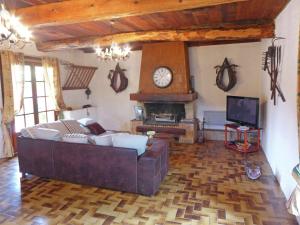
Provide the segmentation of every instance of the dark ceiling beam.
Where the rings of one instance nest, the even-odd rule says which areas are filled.
[[[24,8],[15,9],[15,14],[20,17],[23,23],[30,27],[35,27],[54,26],[92,21],[110,20],[115,19],[132,16],[138,16],[156,13],[185,10],[206,7],[245,1],[250,1],[248,0],[165,0],[157,2],[150,0],[75,0],[67,0],[69,1],[56,2],[32,6]]]

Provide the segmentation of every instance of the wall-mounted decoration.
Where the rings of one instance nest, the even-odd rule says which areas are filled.
[[[90,89],[89,90],[89,86],[85,91],[85,93],[87,97],[88,100],[89,98],[89,97],[91,94],[92,93]]]
[[[67,66],[69,73],[66,80],[65,84],[64,84],[62,89],[65,90],[88,89],[89,84],[95,72],[98,68],[96,67],[83,66],[71,64],[72,63],[63,62],[62,65]],[[86,92],[87,96],[89,96],[88,92],[87,94]]]
[[[275,42],[279,40],[285,38],[277,37],[272,40],[272,42],[271,46],[269,46],[267,51],[263,53],[263,70],[268,72],[269,75],[271,79],[270,89],[271,91],[271,100],[273,100],[275,106],[277,101],[276,102],[277,93],[278,91],[278,94],[281,98],[284,103],[286,101],[281,89],[278,83],[278,76],[280,67],[282,63],[282,58],[283,54],[282,50],[282,46],[278,45],[275,45]]]
[[[216,78],[216,84],[218,87],[219,88],[225,92],[229,91],[230,90],[234,87],[237,81],[235,67],[237,67],[238,66],[234,64],[230,64],[227,58],[225,58],[223,64],[220,66],[215,66],[216,70],[217,77]],[[227,70],[228,76],[228,82],[226,85],[224,81],[225,70]]]
[[[110,85],[115,92],[118,93],[126,89],[128,85],[128,79],[125,75],[124,71],[126,71],[125,69],[121,69],[118,62],[115,68],[115,70],[110,70],[108,77],[108,78],[111,82]]]

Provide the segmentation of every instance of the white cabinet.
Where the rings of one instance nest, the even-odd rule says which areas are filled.
[[[63,111],[64,120],[65,119],[73,119],[77,120],[83,118],[91,118],[95,120],[97,120],[97,108],[95,107],[90,107],[88,108],[84,108],[76,109],[69,111]]]

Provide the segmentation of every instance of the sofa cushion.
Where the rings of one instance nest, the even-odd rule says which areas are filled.
[[[106,132],[106,130],[98,123],[92,123],[94,124],[90,124],[86,126],[90,131],[91,133],[95,135],[99,135]]]
[[[86,126],[92,124],[97,122],[93,119],[89,118],[83,118],[78,120],[77,120],[81,125]]]
[[[62,138],[63,141],[65,142],[76,143],[80,143],[85,144],[89,143],[88,136],[84,134],[78,134],[72,133],[74,134],[65,134]]]
[[[106,134],[108,135],[95,136],[92,138],[90,139],[94,140],[94,141],[96,145],[107,146],[112,146],[112,135],[110,134]]]
[[[93,143],[97,145],[106,146],[113,146],[112,137],[118,135],[128,135],[128,133],[114,133],[110,131],[106,131],[106,132],[100,135],[91,135],[89,136],[90,140],[92,140]]]
[[[62,135],[69,134],[70,132],[64,124],[60,121],[54,121],[56,122],[47,123],[45,124],[46,128],[58,130],[61,134]]]
[[[80,124],[77,120],[62,120],[62,123],[66,126],[70,133],[83,134],[87,133],[86,132],[86,131]]]
[[[112,138],[113,146],[115,147],[119,147],[135,149],[137,150],[138,155],[140,155],[144,153],[146,149],[147,145],[146,145],[148,141],[148,136],[138,135],[126,134],[128,135],[113,135]]]
[[[34,126],[21,129],[21,131],[20,132],[23,137],[32,138],[34,138],[33,131],[34,129],[39,128],[47,128],[46,125],[47,124],[39,124]]]
[[[33,138],[40,139],[49,140],[58,141],[62,140],[62,136],[60,132],[58,130],[46,128],[34,127],[34,129],[31,129],[31,133],[33,137]]]

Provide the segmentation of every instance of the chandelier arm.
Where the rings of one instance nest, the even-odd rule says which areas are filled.
[[[0,42],[1,42],[1,46],[5,47],[9,49],[13,46],[17,48],[23,49],[27,43],[31,43],[32,41],[31,31],[19,21],[17,17],[13,16],[5,7],[6,3],[4,0],[0,0],[2,4],[2,8],[0,10],[0,23],[3,28],[2,32],[0,33],[1,37]]]

